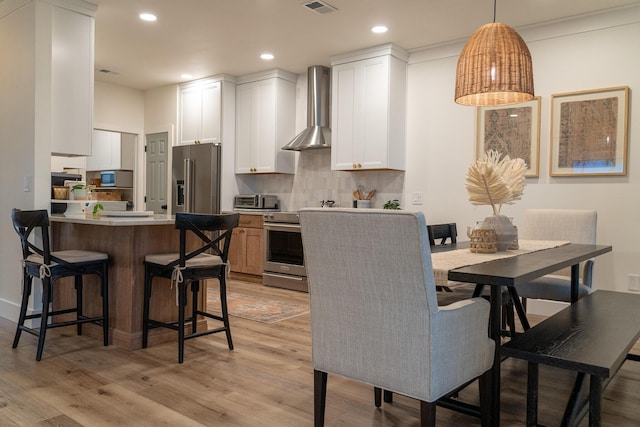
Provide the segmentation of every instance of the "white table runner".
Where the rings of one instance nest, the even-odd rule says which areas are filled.
[[[499,259],[506,258],[566,245],[570,243],[569,241],[529,240],[519,240],[519,249],[515,250],[509,250],[505,252],[499,252],[491,254],[479,253],[473,253],[468,249],[460,249],[444,252],[432,253],[432,262],[435,280],[435,285],[447,285],[448,279],[448,272],[451,270],[471,265],[479,264]]]

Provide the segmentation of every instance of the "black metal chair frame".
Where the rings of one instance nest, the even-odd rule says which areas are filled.
[[[436,239],[440,239],[440,242],[437,244],[447,244],[447,239],[451,239],[449,243],[457,243],[457,228],[456,223],[450,223],[446,224],[427,225],[427,228],[430,245],[432,246],[436,245]]]
[[[457,243],[457,227],[455,223],[450,223],[444,224],[427,225],[427,229],[429,241],[431,246],[436,246],[436,239],[440,239],[439,245],[447,244],[447,239],[449,239],[451,244]],[[451,288],[447,286],[437,285],[436,288],[437,291],[452,292]]]
[[[168,264],[161,264],[145,261],[145,274],[143,320],[142,348],[146,348],[148,344],[148,333],[150,329],[162,327],[178,331],[178,360],[181,364],[184,359],[184,340],[225,331],[229,349],[234,350],[229,323],[226,293],[226,270],[232,231],[239,223],[239,213],[209,215],[185,213],[176,213],[175,228],[180,230],[180,240],[179,257]],[[178,296],[178,320],[166,322],[150,319],[150,303],[152,292],[153,278],[158,277],[174,280],[177,269],[182,280],[176,280]],[[198,296],[202,279],[218,278],[220,285],[221,316],[198,309]],[[187,266],[188,261],[204,253],[208,253],[219,256],[222,261],[220,265]],[[198,315],[223,322],[223,326],[197,332]],[[192,251],[187,251],[187,236],[192,232],[202,244]],[[187,287],[190,283],[192,297],[192,312],[187,318],[184,311],[187,304]],[[191,332],[186,335],[184,326],[191,322]],[[210,238],[205,232],[213,232]]]
[[[12,346],[16,349],[23,331],[38,337],[36,360],[41,360],[47,330],[53,328],[77,325],[77,334],[82,336],[82,324],[87,323],[93,323],[103,327],[103,345],[108,346],[109,318],[108,295],[108,259],[78,262],[69,262],[56,256],[50,251],[49,224],[49,219],[47,210],[25,211],[13,208],[11,216],[14,228],[19,236],[21,241],[23,261],[23,286],[21,307],[16,331]],[[100,292],[102,299],[102,315],[98,317],[87,317],[83,311],[83,275],[94,274],[100,276]],[[75,277],[76,307],[56,310],[49,308],[53,301],[53,287],[57,280],[67,277]],[[42,279],[42,309],[41,313],[27,315],[28,304],[32,289],[33,277]],[[70,313],[76,313],[76,320],[49,322],[51,317]],[[30,241],[36,229],[41,230],[42,248]],[[25,320],[40,319],[40,327],[36,328],[25,326]],[[43,259],[42,263],[33,261],[28,258],[34,255],[39,255]]]

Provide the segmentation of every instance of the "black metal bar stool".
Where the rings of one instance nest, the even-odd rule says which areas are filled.
[[[177,213],[175,222],[176,228],[180,230],[180,244],[179,253],[153,254],[145,256],[145,273],[142,348],[147,348],[149,329],[163,327],[178,331],[178,359],[181,364],[184,358],[184,340],[225,331],[229,349],[233,349],[226,299],[226,270],[232,231],[239,223],[239,213],[207,215],[203,214]],[[149,318],[151,296],[154,276],[170,279],[177,286],[178,300],[178,321],[160,321]],[[219,279],[222,316],[215,315],[198,309],[198,295],[200,288],[200,281],[206,279]],[[198,315],[223,322],[223,326],[219,328],[197,331],[197,323]],[[190,317],[185,317],[185,309],[187,302],[186,290],[189,283],[192,295],[192,311]],[[187,234],[195,234],[199,243],[196,250],[187,251]],[[185,325],[191,322],[191,333],[185,334]],[[212,238],[205,232],[211,232]]]
[[[102,326],[104,346],[108,345],[109,318],[108,297],[108,255],[104,253],[80,250],[70,250],[51,252],[49,236],[49,219],[47,210],[25,210],[13,209],[11,215],[14,228],[20,237],[23,257],[23,293],[18,323],[12,347],[16,348],[19,342],[22,330],[38,337],[36,360],[41,360],[47,330],[51,328],[76,325],[78,335],[82,335],[82,324],[93,323]],[[94,274],[100,276],[100,293],[102,300],[102,312],[101,316],[87,317],[83,311],[83,275]],[[53,287],[57,280],[66,277],[75,277],[76,307],[54,310],[50,306],[53,300]],[[42,280],[42,313],[26,315],[34,277]],[[68,313],[76,313],[75,320],[50,322],[51,317]],[[39,328],[25,326],[25,320],[40,319]],[[34,230],[40,230],[41,238],[40,243],[35,235]]]

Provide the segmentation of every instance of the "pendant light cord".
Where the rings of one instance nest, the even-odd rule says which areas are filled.
[[[497,4],[497,0],[494,0],[494,4],[493,17],[493,23],[496,23],[496,14]]]

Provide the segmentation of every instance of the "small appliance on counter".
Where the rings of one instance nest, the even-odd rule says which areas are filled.
[[[272,210],[276,211],[279,210],[279,201],[278,197],[274,195],[256,194],[246,194],[244,195],[236,195],[234,201],[234,210]]]
[[[100,174],[100,186],[105,187],[133,187],[133,171],[125,170],[115,170],[111,171],[102,171]]]

